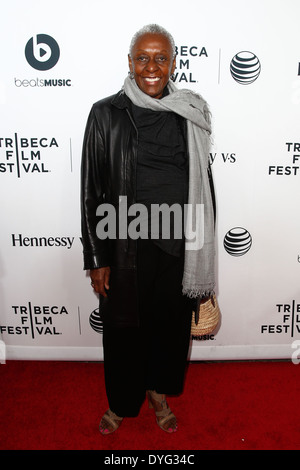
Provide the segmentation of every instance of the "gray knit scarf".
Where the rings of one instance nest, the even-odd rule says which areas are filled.
[[[188,211],[186,225],[197,234],[197,240],[188,240],[186,230],[184,272],[182,281],[184,294],[192,298],[205,297],[212,295],[215,287],[215,271],[214,214],[211,191],[209,182],[208,173],[211,128],[210,115],[207,104],[201,96],[187,89],[178,89],[171,80],[168,84],[168,95],[160,99],[153,98],[141,91],[134,80],[128,76],[125,80],[123,89],[128,98],[137,106],[157,111],[167,111],[176,113],[187,120],[187,130],[189,165],[189,184],[188,205],[193,211]],[[196,214],[196,204],[201,205],[201,210]],[[197,227],[194,225],[197,220]]]

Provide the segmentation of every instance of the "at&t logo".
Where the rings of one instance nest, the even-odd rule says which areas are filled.
[[[229,255],[237,257],[245,255],[250,249],[252,244],[252,238],[249,232],[245,228],[239,227],[235,227],[228,231],[224,239],[224,247]]]
[[[92,329],[98,333],[102,333],[103,331],[103,323],[101,313],[99,308],[96,308],[91,314],[89,318],[89,322]]]
[[[253,83],[257,79],[260,74],[261,69],[261,65],[259,60],[256,55],[251,52],[247,51],[243,51],[236,54],[233,58],[230,65],[230,71],[232,76],[237,83],[244,85],[248,85]]]
[[[54,67],[58,61],[60,54],[60,50],[58,45],[54,38],[48,35],[44,34],[39,34],[32,37],[27,43],[25,49],[25,55],[26,59],[30,66],[38,70],[43,71],[48,70]]]

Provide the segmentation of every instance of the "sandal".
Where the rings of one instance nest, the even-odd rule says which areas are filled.
[[[155,410],[156,418],[157,423],[160,428],[166,432],[173,433],[177,431],[177,427],[176,418],[170,409],[166,401],[166,396],[163,394],[159,394],[152,390],[147,392],[148,400],[149,404],[149,408],[153,408]],[[171,421],[175,421],[175,426],[171,426]],[[166,426],[168,422],[170,422],[170,426]]]
[[[106,435],[111,433],[117,430],[121,423],[123,419],[117,415],[109,409],[108,409],[103,416],[100,422],[99,429],[101,433],[101,434]],[[106,421],[106,425],[104,424]]]

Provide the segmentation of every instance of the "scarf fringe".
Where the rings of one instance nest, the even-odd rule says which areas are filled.
[[[214,286],[212,286],[209,288],[204,290],[200,289],[195,289],[197,288],[192,289],[186,288],[182,290],[182,293],[188,297],[192,299],[196,299],[200,298],[200,299],[212,297],[215,293]]]

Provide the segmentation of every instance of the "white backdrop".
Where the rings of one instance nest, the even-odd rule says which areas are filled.
[[[0,269],[0,336],[2,356],[4,346],[8,359],[102,360],[101,324],[97,316],[98,298],[91,289],[89,279],[82,268],[82,250],[80,237],[79,184],[82,139],[89,110],[94,102],[119,90],[128,71],[127,54],[132,35],[143,25],[154,22],[161,24],[174,35],[178,50],[177,65],[177,85],[197,90],[209,102],[213,116],[214,140],[211,155],[218,206],[217,235],[218,294],[222,317],[220,328],[208,338],[191,342],[191,360],[288,358],[292,356],[294,342],[300,339],[300,220],[298,208],[300,199],[300,58],[298,25],[300,14],[300,2],[296,0],[222,0],[152,1],[149,7],[137,0],[97,0],[10,1],[2,5],[0,23],[1,72],[0,79],[1,125],[0,132],[1,228]]]

